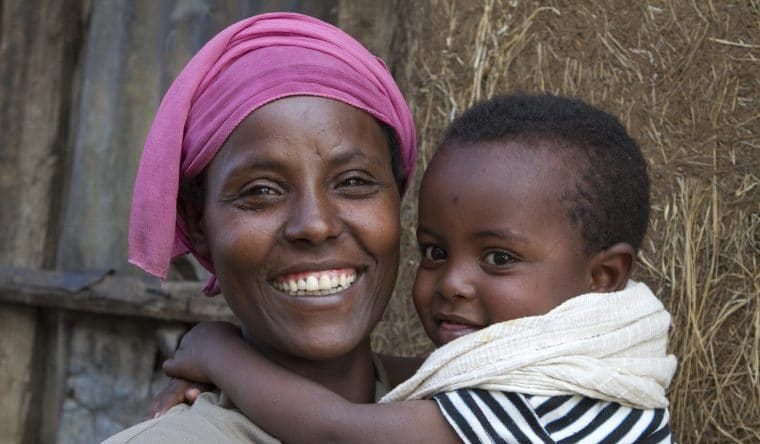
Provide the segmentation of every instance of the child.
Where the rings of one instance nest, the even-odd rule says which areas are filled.
[[[497,97],[474,106],[453,122],[429,166],[421,184],[417,235],[422,257],[413,288],[413,300],[425,330],[438,348],[412,378],[398,386],[381,401],[404,401],[378,404],[352,404],[324,388],[288,372],[249,350],[234,327],[218,323],[200,324],[184,338],[176,356],[164,366],[171,375],[216,384],[256,423],[287,442],[634,442],[671,442],[665,391],[674,372],[676,359],[665,351],[670,316],[645,285],[628,281],[649,220],[649,182],[640,149],[614,117],[579,101],[547,95]]]

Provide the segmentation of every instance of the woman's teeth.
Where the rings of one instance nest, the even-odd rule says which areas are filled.
[[[355,271],[327,271],[329,272],[307,273],[302,273],[277,280],[273,282],[274,287],[291,295],[303,295],[307,296],[316,295],[326,295],[339,292],[349,287],[356,279],[356,275]]]

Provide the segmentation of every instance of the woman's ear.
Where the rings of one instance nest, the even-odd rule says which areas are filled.
[[[201,255],[206,257],[210,257],[210,251],[205,233],[203,213],[203,203],[195,200],[181,197],[179,200],[178,209],[185,222],[188,236],[195,250]]]
[[[615,244],[610,247],[595,254],[591,260],[591,291],[596,292],[608,292],[619,291],[625,288],[626,284],[632,273],[635,263],[636,252],[630,244],[621,242]]]

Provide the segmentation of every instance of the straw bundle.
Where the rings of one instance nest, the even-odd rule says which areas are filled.
[[[653,188],[653,208],[650,228],[636,277],[648,283],[674,314],[670,349],[679,357],[679,368],[670,391],[672,425],[679,442],[760,442],[760,282],[758,278],[760,210],[760,3],[756,0],[630,2],[626,0],[530,1],[508,0],[427,0],[401,3],[401,24],[394,44],[398,77],[416,115],[421,147],[418,179],[450,119],[478,100],[506,91],[544,91],[581,98],[618,116],[642,146],[650,166]],[[432,349],[420,327],[408,299],[418,256],[413,236],[416,216],[416,187],[404,205],[404,253],[397,291],[384,320],[374,336],[374,346],[384,352],[414,354]]]

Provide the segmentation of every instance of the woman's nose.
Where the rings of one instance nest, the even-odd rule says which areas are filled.
[[[290,212],[284,231],[286,239],[291,242],[301,241],[316,245],[338,236],[341,225],[337,213],[328,196],[320,195],[322,193],[310,193],[305,195],[294,204]]]
[[[458,298],[471,299],[476,296],[476,288],[474,275],[467,266],[455,263],[451,263],[444,271],[443,275],[439,281],[438,291],[440,295],[447,299],[453,300]]]

